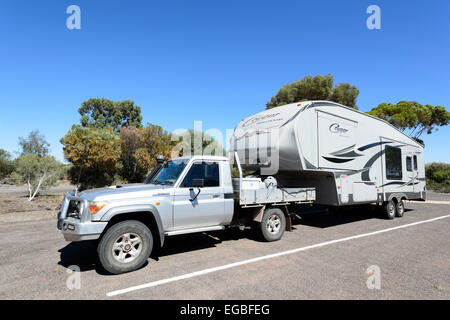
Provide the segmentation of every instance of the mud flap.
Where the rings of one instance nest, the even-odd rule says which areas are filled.
[[[288,210],[286,206],[285,205],[285,210],[282,210],[285,216],[286,220],[286,226],[285,231],[292,231],[292,220]],[[253,221],[260,222],[262,221],[262,219],[266,206],[262,206],[264,207],[258,208],[256,209],[254,214]]]
[[[253,219],[253,221],[260,222],[262,221],[262,219],[264,212],[266,208],[266,206],[262,206],[261,208],[257,208],[255,211]]]
[[[286,219],[286,227],[285,231],[289,231],[288,232],[292,231],[292,221],[291,214],[290,214],[287,206],[284,206],[285,209],[284,212]]]

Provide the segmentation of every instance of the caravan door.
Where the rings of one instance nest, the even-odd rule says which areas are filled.
[[[405,170],[406,176],[406,185],[404,185],[404,192],[414,192],[414,186],[415,176],[413,168],[413,153],[411,152],[406,152],[405,155],[405,166],[406,172]]]
[[[407,156],[407,157],[412,157],[410,161],[409,158],[406,159],[406,169],[409,174],[408,175],[409,179],[408,184],[410,187],[408,191],[413,192],[419,192],[422,190],[419,185],[420,184],[419,175],[418,161],[421,154],[419,149],[416,147],[411,147],[413,146],[409,147],[411,151]]]
[[[391,193],[399,193],[414,192],[414,186],[417,181],[417,170],[414,165],[414,158],[417,164],[417,152],[419,152],[417,147],[386,138],[382,138],[383,157],[383,181],[382,185],[384,193],[389,195]]]
[[[420,158],[421,160],[421,154],[420,150],[418,150],[413,152],[413,172],[414,176],[413,187],[413,191],[415,192],[419,192],[423,190],[423,186],[420,186],[419,171],[419,167],[418,163]]]

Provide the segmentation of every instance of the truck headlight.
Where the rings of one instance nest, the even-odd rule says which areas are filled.
[[[104,207],[106,203],[100,202],[89,202],[89,210],[91,214],[94,214],[98,212]]]

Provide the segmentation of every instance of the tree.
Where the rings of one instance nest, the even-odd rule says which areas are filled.
[[[21,137],[19,139],[19,144],[22,149],[22,156],[30,153],[35,154],[42,157],[48,154],[49,150],[48,147],[51,145],[46,141],[44,136],[40,134],[38,130],[34,130],[28,135],[28,139]]]
[[[148,171],[137,164],[136,157],[136,152],[142,147],[141,140],[142,131],[135,127],[124,127],[120,129],[121,153],[120,160],[123,166],[121,170],[121,177],[125,180],[129,182],[141,182],[143,178]]]
[[[6,150],[0,149],[0,180],[4,178],[9,176],[14,170],[14,166],[12,161],[11,160],[11,155]]]
[[[120,160],[123,165],[121,172],[121,175],[123,179],[129,182],[142,182],[149,171],[156,166],[156,156],[162,155],[166,158],[170,156],[171,149],[175,146],[175,142],[171,141],[170,136],[161,126],[149,124],[145,128],[127,127],[123,127],[120,132],[122,151]]]
[[[225,151],[219,142],[209,135],[204,132],[197,130],[189,129],[178,135],[173,134],[171,138],[172,140],[177,142],[176,146],[172,150],[171,156],[194,155],[219,155],[221,156],[225,154]]]
[[[358,109],[356,105],[356,100],[359,94],[359,90],[348,83],[342,83],[338,85],[333,89],[333,84],[334,80],[332,74],[327,74],[326,76],[318,75],[314,77],[308,75],[299,80],[293,82],[293,83],[284,85],[272,99],[266,103],[266,109],[271,109],[271,108],[287,104],[310,100],[327,100],[337,102],[353,108]]]
[[[359,90],[354,86],[348,83],[342,83],[338,85],[332,90],[332,92],[330,98],[331,101],[347,106],[352,108],[359,109],[356,105],[356,100],[359,94]]]
[[[194,130],[186,130],[180,135],[170,134],[164,130],[161,126],[149,124],[145,128],[125,127],[121,129],[121,139],[122,149],[121,162],[124,164],[121,172],[122,177],[129,182],[141,182],[145,178],[146,174],[156,166],[156,157],[161,154],[167,159],[188,154],[184,150],[189,150],[191,155],[200,153],[204,154],[223,155],[224,151],[220,144],[213,138],[209,135],[199,131],[194,134]],[[199,139],[200,152],[195,152],[194,147],[194,139]]]
[[[434,130],[438,130],[438,127],[447,125],[450,121],[450,112],[446,111],[445,107],[441,106],[423,105],[415,101],[401,101],[396,104],[388,103],[382,103],[368,112],[368,114],[378,117],[388,122],[398,129],[416,140],[421,141],[419,137],[425,132],[430,135]]]
[[[76,125],[74,125],[70,131],[60,140],[63,145],[64,154],[66,159],[73,164],[69,171],[69,176],[72,183],[76,184],[78,181],[78,177],[81,169],[81,189],[85,189],[91,187],[99,187],[112,184],[117,178],[122,166],[119,160],[121,155],[121,145],[119,135],[113,132],[112,128],[87,128]]]
[[[106,128],[112,128],[114,132],[118,132],[121,127],[127,127],[134,126],[139,128],[142,127],[141,123],[142,119],[140,106],[134,106],[134,101],[129,100],[117,101],[113,101],[103,98],[91,98],[90,100],[84,101],[78,111],[81,116],[80,122],[83,127]]]
[[[176,141],[171,141],[171,135],[160,126],[151,124],[149,124],[140,132],[142,133],[140,143],[141,141],[141,148],[138,149],[136,153],[136,159],[137,163],[141,168],[145,168],[147,172],[156,166],[156,157],[159,155],[163,155],[167,159],[171,157],[171,153],[172,149],[176,146]]]
[[[141,143],[144,148],[147,149],[152,156],[155,157],[161,154],[166,157],[169,156],[171,149],[177,144],[173,141],[171,141],[171,135],[160,126],[152,124],[148,124],[144,129],[142,129]]]
[[[26,183],[28,190],[28,201],[32,201],[39,192],[41,190],[47,187],[55,185],[61,174],[62,166],[53,156],[43,156],[33,153],[28,153],[20,156],[15,160],[16,166],[16,175],[18,176],[22,183]]]

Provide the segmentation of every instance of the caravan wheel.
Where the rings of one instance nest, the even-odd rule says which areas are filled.
[[[403,199],[400,199],[397,204],[396,207],[396,216],[398,217],[402,217],[404,213],[405,208],[404,207],[404,203]]]
[[[393,200],[388,200],[390,201],[386,201],[383,205],[383,210],[385,215],[387,219],[394,219],[394,218],[396,214],[396,206]]]

